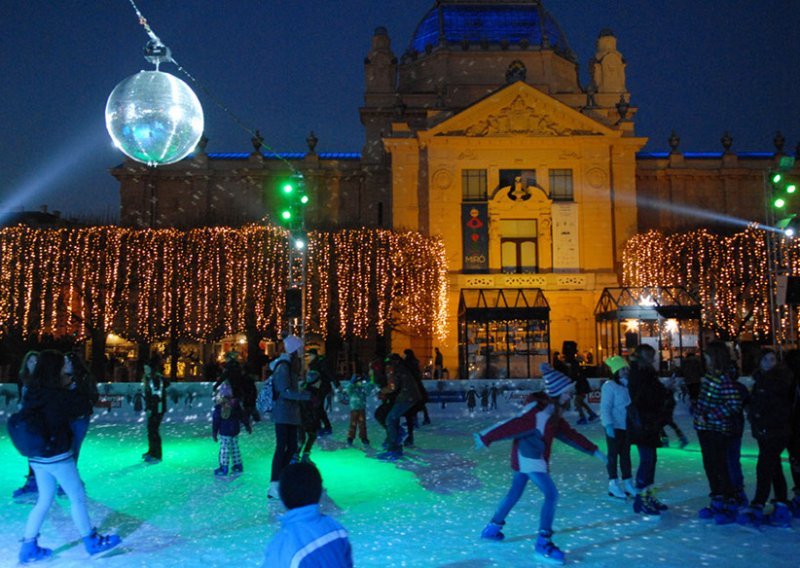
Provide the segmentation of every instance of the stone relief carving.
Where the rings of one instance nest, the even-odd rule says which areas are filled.
[[[437,188],[443,190],[448,188],[452,186],[453,180],[453,173],[446,169],[440,169],[435,172],[432,177],[433,185]]]
[[[494,287],[494,282],[493,278],[489,277],[472,277],[465,280],[466,287]]]
[[[510,105],[466,128],[464,132],[466,136],[478,137],[505,134],[521,134],[537,136],[570,136],[574,131],[559,124],[548,114],[537,108],[535,103],[529,105],[520,94]]]

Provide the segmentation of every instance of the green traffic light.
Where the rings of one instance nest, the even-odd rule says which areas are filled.
[[[289,210],[285,210],[281,212],[281,218],[287,221],[291,219],[291,213]]]
[[[786,204],[785,200],[781,198],[779,198],[774,201],[774,206],[777,208],[783,208]]]
[[[306,204],[309,202],[309,199],[307,195],[303,195],[300,199],[300,202],[305,205]]]
[[[286,194],[290,194],[294,191],[294,187],[292,184],[288,183],[283,186],[283,192]]]
[[[793,184],[789,184],[786,188],[787,193],[792,194],[796,192],[797,188],[796,184],[792,183]]]

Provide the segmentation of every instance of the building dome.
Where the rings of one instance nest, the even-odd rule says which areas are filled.
[[[481,44],[498,45],[502,42],[512,45],[552,50],[571,61],[575,61],[575,56],[557,22],[544,8],[539,0],[509,0],[502,2],[491,0],[441,0],[427,12],[418,25],[410,45],[411,50],[421,53],[442,43],[455,44]]]

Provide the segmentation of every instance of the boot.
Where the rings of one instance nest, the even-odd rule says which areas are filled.
[[[565,555],[552,541],[552,531],[546,530],[540,530],[535,546],[535,555],[542,561],[549,564],[562,565],[565,563]]]
[[[268,492],[268,499],[275,500],[280,500],[279,487],[279,481],[271,481]]]
[[[500,531],[505,523],[506,522],[497,523],[493,522],[489,522],[483,530],[481,534],[481,538],[488,540],[499,541],[503,540],[505,535]]]
[[[609,496],[621,499],[626,499],[627,495],[623,488],[621,486],[618,479],[610,479],[608,487],[608,494]]]
[[[690,443],[685,435],[680,437],[679,446],[680,449],[683,449]]]
[[[656,495],[656,490],[652,487],[647,489],[645,495],[645,499],[647,499],[652,507],[660,511],[665,511],[669,509],[669,507],[658,499]]]
[[[214,475],[218,477],[223,477],[228,475],[228,467],[227,465],[225,466],[221,466],[215,470],[214,471]]]
[[[232,468],[232,473],[235,474],[239,474],[243,473],[243,464],[241,463],[237,463],[239,464],[234,464]]]
[[[23,540],[19,555],[19,562],[22,564],[26,564],[48,559],[52,554],[53,550],[38,546],[38,536],[28,540]]]
[[[741,510],[737,515],[736,522],[741,525],[750,525],[758,528],[762,525],[764,520],[763,505],[758,504],[754,504]]]
[[[631,478],[627,478],[622,480],[623,486],[625,491],[628,496],[634,496],[637,492]]]
[[[648,515],[660,515],[660,510],[654,506],[644,493],[638,492],[635,497],[633,504],[633,509],[634,513]]]
[[[735,499],[729,499],[724,502],[722,510],[714,515],[714,520],[717,525],[724,525],[734,523],[737,517],[738,509]]]
[[[776,501],[774,510],[766,518],[767,523],[771,526],[783,528],[791,528],[792,513],[786,503]]]
[[[13,491],[12,498],[16,499],[29,496],[35,496],[38,492],[38,488],[34,474],[26,477],[26,482],[19,488]]]
[[[707,520],[713,519],[716,514],[722,512],[723,508],[723,498],[720,496],[712,496],[709,505],[703,508],[698,511],[698,516],[700,519]]]
[[[86,550],[90,555],[94,555],[112,549],[121,543],[121,538],[117,535],[112,534],[108,535],[101,535],[97,533],[97,529],[95,527],[88,536],[83,537],[83,540]]]
[[[385,461],[395,461],[402,458],[403,454],[402,450],[393,451],[389,450],[390,451],[383,452],[377,455],[377,459]]]

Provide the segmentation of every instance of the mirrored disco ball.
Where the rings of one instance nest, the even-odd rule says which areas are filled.
[[[158,71],[141,71],[119,83],[108,97],[105,114],[107,129],[116,146],[128,157],[151,166],[170,164],[181,160],[193,150],[203,134],[204,120],[202,107],[196,95],[186,83],[172,75]]]

